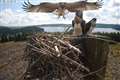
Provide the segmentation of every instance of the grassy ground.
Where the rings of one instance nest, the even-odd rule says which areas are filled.
[[[26,62],[22,59],[24,55],[25,46],[25,42],[9,42],[5,43],[1,43],[0,46],[0,80],[19,80],[19,79],[21,76],[25,71],[27,65],[25,64],[28,62]]]
[[[117,45],[113,45],[109,46],[111,47],[111,52],[108,56],[107,70],[106,76],[106,80],[120,80],[120,45],[119,45],[115,44]]]
[[[23,59],[24,53],[25,55],[24,51],[26,46],[26,43],[24,42],[9,42],[5,43],[1,43],[0,46],[0,80],[19,80],[19,79],[21,76],[25,71],[27,66],[27,61],[26,63]],[[115,44],[110,46],[111,48],[111,52],[108,56],[108,62],[107,67],[106,80],[120,80],[120,45]]]

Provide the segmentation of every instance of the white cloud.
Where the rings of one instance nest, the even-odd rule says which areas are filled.
[[[85,14],[86,15],[85,18],[90,19],[93,17],[96,17],[97,18],[97,22],[99,23],[112,24],[120,24],[120,6],[113,5],[116,3],[118,4],[116,5],[120,4],[120,0],[109,0],[109,2],[106,0],[104,2],[104,4],[101,9],[93,11],[86,11]]]
[[[48,13],[22,13],[14,12],[10,9],[8,9],[0,13],[0,25],[9,26],[21,26],[30,25],[34,25],[49,24],[54,24],[65,23],[66,24],[71,23],[71,19],[72,20],[74,16],[72,15],[75,13],[71,13],[67,15],[66,14],[66,19],[61,18],[57,19],[59,18],[55,15],[51,13],[46,14]]]

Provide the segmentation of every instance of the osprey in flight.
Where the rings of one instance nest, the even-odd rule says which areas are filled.
[[[65,17],[65,15],[69,12],[75,12],[79,10],[81,11],[90,10],[95,10],[101,8],[102,4],[102,0],[100,2],[99,0],[96,2],[87,2],[87,0],[85,1],[81,1],[70,3],[64,2],[54,3],[44,2],[37,5],[35,5],[31,4],[28,0],[28,2],[24,2],[23,7],[24,10],[28,12],[40,12],[53,13],[57,15],[59,16],[57,17],[63,16],[64,19]]]

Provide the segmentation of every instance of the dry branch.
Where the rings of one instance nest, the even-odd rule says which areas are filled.
[[[32,72],[33,76],[32,74],[31,78],[36,75],[38,74],[42,76],[39,76],[41,80],[42,79],[47,79],[52,77],[52,79],[56,79],[60,78],[62,80],[69,80],[67,79],[75,80],[76,76],[75,77],[74,72],[76,72],[78,71],[82,73],[78,73],[77,76],[82,76],[80,75],[84,72],[81,71],[89,72],[90,70],[82,64],[81,65],[79,56],[81,56],[82,52],[77,48],[69,43],[60,39],[56,37],[54,37],[50,35],[38,35],[40,36],[35,36],[31,38],[31,40],[28,44],[27,50],[29,54],[28,55],[29,58],[31,58],[30,63],[29,69],[28,72]],[[39,68],[41,70],[40,73],[38,72],[40,71],[35,69]],[[35,67],[37,66],[37,68],[33,68]],[[51,69],[48,68],[52,67],[51,68]],[[66,74],[68,75],[65,75]]]

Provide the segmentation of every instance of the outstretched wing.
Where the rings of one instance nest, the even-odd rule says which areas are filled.
[[[67,9],[71,12],[76,12],[78,10],[83,10],[81,11],[88,10],[94,10],[98,9],[102,7],[102,1],[92,2],[83,1],[79,1],[79,2],[70,3],[66,3],[65,8],[66,6],[66,10]]]
[[[47,2],[41,3],[38,5],[34,5],[29,2],[25,3],[27,2],[24,2],[23,7],[24,10],[28,12],[52,12],[56,9],[57,9],[59,5],[56,3],[49,3]]]
[[[89,21],[86,25],[86,30],[85,30],[87,34],[90,34],[95,27],[96,27],[96,23],[97,19],[95,18],[93,18],[93,19]]]
[[[94,2],[81,1],[77,2],[69,3],[64,2],[58,3],[54,3],[44,2],[37,5],[35,5],[31,4],[28,0],[28,3],[24,2],[23,7],[24,10],[30,12],[52,12],[61,7],[62,9],[66,9],[70,12],[75,12],[79,10],[83,10],[81,11],[88,10],[94,10],[100,8],[101,8],[102,4],[102,1]]]

